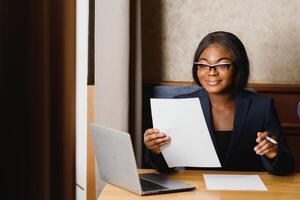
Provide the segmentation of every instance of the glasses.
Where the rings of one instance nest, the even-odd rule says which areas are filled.
[[[206,64],[198,62],[194,62],[194,66],[195,64],[198,68],[198,70],[209,71],[212,69],[216,70],[214,71],[223,72],[221,73],[227,72],[230,68],[232,64],[233,63],[222,63],[210,65],[211,64]]]

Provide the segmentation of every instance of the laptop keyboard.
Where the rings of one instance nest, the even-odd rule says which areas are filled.
[[[168,189],[168,188],[157,184],[146,180],[140,179],[141,186],[143,191],[148,191],[157,190]]]

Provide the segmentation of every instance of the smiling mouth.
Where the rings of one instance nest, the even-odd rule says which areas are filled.
[[[218,80],[207,80],[206,82],[209,86],[213,86],[217,85],[220,81]]]

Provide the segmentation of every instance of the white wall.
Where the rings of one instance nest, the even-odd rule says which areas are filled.
[[[95,3],[95,123],[120,130],[124,131],[128,131],[129,90],[129,19],[129,0],[96,0]],[[96,195],[99,194],[104,184],[99,177],[97,165],[96,167]]]
[[[76,200],[85,200],[86,198],[87,161],[87,80],[88,58],[88,18],[89,14],[88,10],[89,6],[88,1],[82,0],[76,0],[76,7],[76,183],[82,187],[83,189],[77,186],[76,189]]]
[[[129,99],[128,95],[129,91],[128,81],[129,73],[129,0],[97,0],[95,3],[95,85],[96,89],[95,104],[95,122],[109,127],[125,131],[128,131],[128,111]]]

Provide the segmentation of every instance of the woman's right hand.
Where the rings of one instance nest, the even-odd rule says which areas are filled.
[[[171,138],[164,133],[160,132],[159,129],[147,129],[144,134],[144,142],[145,146],[153,152],[157,154],[161,153],[161,152],[160,148],[163,146],[168,145],[166,144],[170,143]]]

